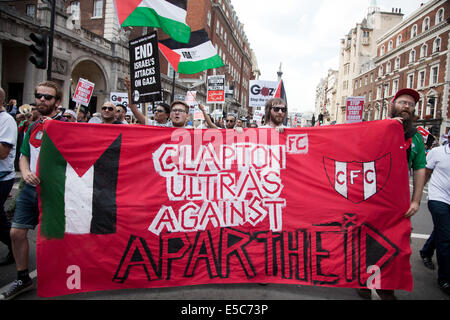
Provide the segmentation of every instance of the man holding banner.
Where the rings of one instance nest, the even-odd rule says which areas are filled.
[[[13,253],[16,262],[17,274],[17,280],[4,292],[0,294],[0,300],[4,300],[11,299],[20,294],[32,289],[33,283],[29,275],[28,266],[29,245],[27,235],[29,230],[35,228],[39,221],[39,215],[37,187],[40,183],[37,173],[37,166],[40,149],[44,132],[44,121],[53,120],[68,121],[57,113],[57,107],[61,104],[63,92],[57,83],[46,81],[39,84],[35,90],[35,96],[37,109],[41,115],[40,119],[33,123],[28,130],[24,138],[22,146],[20,150],[21,154],[19,165],[22,176],[26,184],[17,198],[16,207],[10,233],[11,237]]]
[[[419,93],[412,89],[401,89],[395,95],[391,104],[391,117],[399,121],[403,124],[405,140],[404,148],[407,148],[408,166],[409,170],[413,169],[413,191],[411,203],[409,209],[405,214],[405,218],[409,219],[418,212],[419,209],[426,177],[425,172],[426,165],[427,165],[423,140],[420,134],[413,125],[415,107],[420,99]],[[397,300],[394,294],[394,290],[383,290],[377,289],[377,293],[382,300]],[[371,293],[369,289],[358,289],[358,293],[363,299],[371,299]]]

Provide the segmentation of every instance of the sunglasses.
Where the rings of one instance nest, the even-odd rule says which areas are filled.
[[[45,100],[49,101],[53,99],[54,97],[55,99],[55,96],[47,94],[45,94],[35,93],[35,98],[40,100],[43,96]]]
[[[105,111],[105,110],[112,111],[116,109],[113,107],[107,107],[106,106],[102,107],[102,110]]]
[[[272,107],[272,108],[275,112],[279,112],[280,110],[284,113],[286,113],[287,109],[286,107],[281,107],[275,106],[277,107]]]
[[[157,109],[156,108],[155,113],[163,113],[166,111],[164,110]]]
[[[236,121],[235,120],[226,120],[227,123],[231,123]]]

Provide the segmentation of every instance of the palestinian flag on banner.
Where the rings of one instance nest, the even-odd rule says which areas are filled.
[[[56,145],[46,132],[43,137],[39,160],[40,197],[41,227],[41,234],[50,239],[63,239],[66,234],[96,234],[101,235],[112,234],[116,233],[117,214],[116,193],[121,145],[121,135],[100,155],[93,155],[92,166],[83,169],[75,162],[70,164],[58,149]]]
[[[182,44],[171,39],[165,40],[159,42],[159,48],[162,53],[175,70],[177,72],[181,74],[194,74],[205,70],[222,67],[224,64],[216,49],[210,40],[206,31],[203,29],[192,33],[188,44]]]
[[[123,27],[131,26],[154,27],[161,28],[164,32],[177,41],[184,43],[188,43],[190,38],[191,28],[186,24],[187,8],[187,0],[114,0],[119,23]]]

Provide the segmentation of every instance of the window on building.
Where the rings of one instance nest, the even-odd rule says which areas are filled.
[[[93,13],[93,17],[98,18],[103,16],[103,0],[94,0],[94,6]]]
[[[34,18],[36,13],[36,6],[33,4],[31,4],[26,6],[26,15]]]
[[[384,71],[383,66],[380,66],[379,69],[378,75],[379,77],[383,76]]]
[[[427,56],[428,47],[425,43],[421,48],[420,54],[420,58],[423,58]]]
[[[396,46],[400,46],[402,43],[402,36],[400,33],[397,38],[396,45]]]
[[[425,87],[425,78],[426,74],[425,70],[421,70],[423,71],[419,71],[418,78],[419,76],[418,81],[418,88],[422,88]]]
[[[427,102],[426,115],[430,116],[435,119],[436,117],[437,98],[435,96],[431,95],[432,96],[427,97]]]
[[[413,38],[417,36],[417,25],[414,25],[411,30],[411,38]]]
[[[439,69],[439,65],[431,67],[431,71],[430,84],[434,85],[438,83]]]
[[[415,62],[416,54],[415,50],[411,50],[409,56],[409,63],[411,63]]]
[[[386,73],[390,73],[391,71],[391,62],[388,62],[386,65]]]
[[[411,90],[414,86],[414,74],[409,74],[407,77],[407,88],[411,88]]]
[[[423,22],[422,25],[422,32],[423,32],[427,31],[430,27],[430,18],[428,17],[426,17]]]
[[[212,11],[208,10],[207,17],[207,24],[210,28],[211,26],[211,12]]]
[[[441,40],[438,36],[438,38],[436,38],[433,44],[433,53],[438,52],[441,50]]]
[[[393,42],[391,39],[388,44],[388,52],[392,50],[393,48]]]
[[[399,81],[398,79],[393,81],[393,85],[392,92],[395,93],[399,90]]]
[[[380,55],[384,55],[385,53],[385,46],[382,46],[380,50]]]
[[[435,23],[438,24],[444,21],[444,8],[440,8],[442,9],[439,9],[436,15]]]
[[[221,21],[217,20],[216,29],[216,34],[219,34],[220,30],[220,22]]]
[[[400,68],[400,57],[398,57],[395,59],[395,63],[394,68],[396,70]]]

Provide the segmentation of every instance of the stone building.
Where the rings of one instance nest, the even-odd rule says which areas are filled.
[[[402,21],[403,14],[400,9],[392,9],[392,12],[382,12],[376,5],[376,1],[372,1],[372,3],[368,10],[367,17],[363,19],[361,23],[357,23],[355,27],[351,29],[344,39],[341,39],[339,60],[338,81],[336,97],[336,102],[331,113],[335,115],[335,118],[330,120],[339,123],[345,123],[346,101],[347,97],[355,95],[353,89],[353,79],[359,75],[362,69],[376,54],[377,49],[376,40],[387,31]]]
[[[125,92],[124,80],[129,71],[128,41],[153,31],[153,28],[130,27],[120,28],[116,16],[113,0],[57,0],[53,53],[52,71],[51,78],[63,87],[64,93],[63,107],[73,107],[71,96],[80,77],[95,83],[95,89],[89,108],[93,112],[98,111],[103,102],[109,99],[110,92]],[[194,31],[205,28],[226,65],[218,70],[210,70],[191,76],[179,75],[175,83],[175,98],[185,97],[187,90],[195,90],[199,101],[206,101],[206,80],[208,75],[225,73],[229,90],[226,106],[228,110],[247,116],[248,81],[256,77],[258,69],[242,24],[239,20],[230,0],[199,0],[188,2],[187,22]],[[17,99],[19,104],[34,102],[33,94],[35,85],[46,78],[46,70],[37,69],[28,60],[32,53],[28,46],[32,43],[29,37],[30,33],[50,33],[51,8],[47,1],[39,0],[24,0],[22,1],[0,1],[0,83],[7,93],[7,97]],[[170,102],[172,90],[172,79],[173,71],[160,53],[162,91],[164,100]],[[158,29],[158,35],[161,40],[168,36]]]

